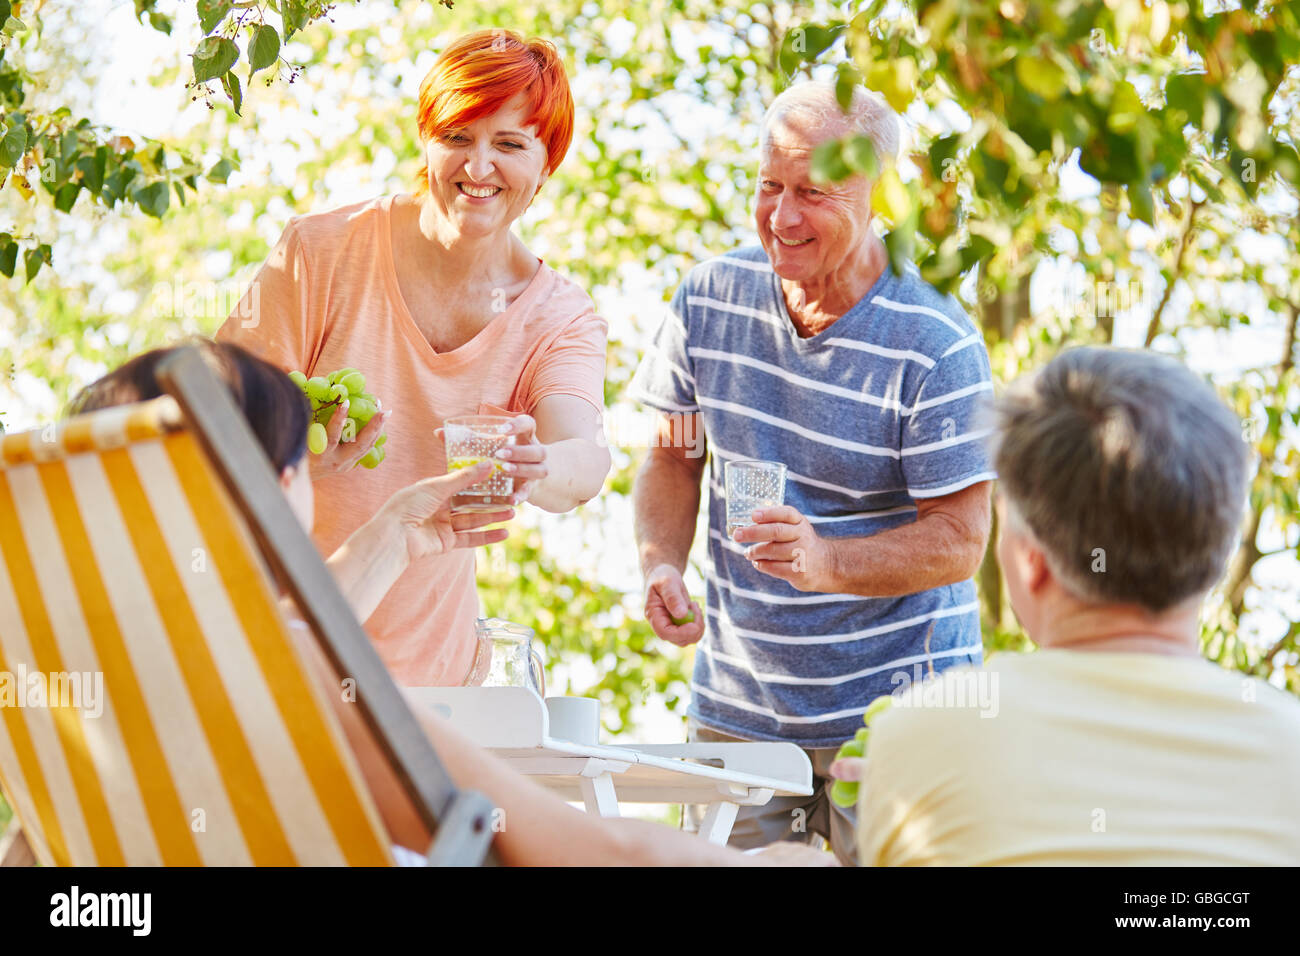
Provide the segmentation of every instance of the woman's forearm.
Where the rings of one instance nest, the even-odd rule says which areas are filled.
[[[593,440],[580,438],[570,438],[546,445],[546,461],[548,476],[537,484],[529,498],[530,502],[541,509],[555,513],[566,513],[598,495],[611,465],[611,458],[607,448]]]
[[[341,591],[352,607],[359,621],[367,620],[408,565],[408,552],[399,521],[383,510],[355,531],[325,562]]]

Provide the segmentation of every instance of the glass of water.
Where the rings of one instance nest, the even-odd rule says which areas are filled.
[[[757,460],[743,460],[725,462],[726,518],[726,535],[730,539],[738,528],[754,524],[751,514],[755,509],[784,504],[786,466],[780,462]]]
[[[506,416],[488,415],[476,415],[450,418],[443,423],[448,473],[488,461],[495,467],[488,477],[456,495],[452,501],[452,510],[456,512],[480,512],[495,511],[510,507],[510,500],[514,491],[514,478],[503,470],[503,462],[494,456],[500,448],[515,444],[515,436],[505,431],[512,419]]]

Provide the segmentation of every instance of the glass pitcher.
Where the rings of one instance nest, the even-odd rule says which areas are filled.
[[[477,652],[468,685],[489,686],[528,686],[541,697],[545,698],[545,686],[542,659],[532,643],[535,633],[533,629],[498,618],[476,620]]]

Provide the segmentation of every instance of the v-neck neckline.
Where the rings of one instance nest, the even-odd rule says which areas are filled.
[[[532,301],[540,296],[550,273],[543,260],[538,259],[538,268],[526,287],[505,310],[491,319],[474,335],[455,349],[440,352],[426,338],[416,322],[402,293],[396,270],[392,233],[392,209],[396,194],[384,197],[379,206],[378,239],[384,262],[384,273],[396,319],[406,335],[429,363],[443,366],[460,364],[472,361],[499,339],[515,319],[527,309]]]
[[[803,351],[815,350],[831,339],[843,335],[850,325],[844,321],[871,303],[869,302],[884,289],[893,273],[887,262],[885,268],[865,294],[846,311],[827,327],[814,335],[806,338],[800,335],[786,304],[780,276],[773,269],[772,273],[774,290],[778,311],[790,340],[796,349]],[[840,326],[840,331],[836,334],[836,326]]]

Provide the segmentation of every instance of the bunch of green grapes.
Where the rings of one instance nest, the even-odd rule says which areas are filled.
[[[308,449],[315,454],[321,454],[328,446],[327,426],[338,408],[346,401],[352,436],[356,435],[380,410],[380,402],[377,397],[365,391],[366,381],[360,370],[350,367],[335,371],[326,376],[308,377],[300,371],[289,371],[289,376],[303,391],[311,403],[313,420],[308,430]],[[373,447],[360,459],[359,464],[368,469],[376,468],[384,459],[387,436],[382,432]],[[348,435],[349,425],[344,423],[343,435]]]
[[[893,702],[892,696],[885,695],[875,699],[868,707],[863,716],[864,727],[856,732],[855,737],[842,744],[837,753],[835,759],[864,757],[868,739],[870,722],[878,714],[889,708]],[[859,782],[842,780],[837,779],[831,789],[831,798],[839,807],[850,808],[856,806],[859,795]]]

